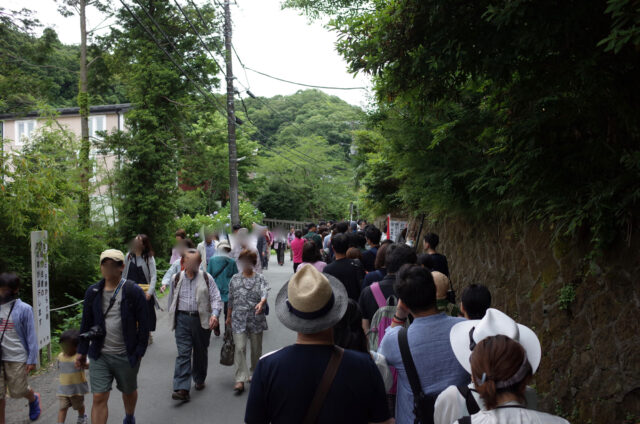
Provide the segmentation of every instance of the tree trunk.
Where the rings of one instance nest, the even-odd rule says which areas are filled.
[[[79,224],[81,228],[88,228],[90,224],[90,214],[91,210],[90,199],[90,181],[92,170],[90,158],[91,143],[89,137],[89,126],[88,122],[89,114],[89,101],[87,89],[87,43],[86,20],[86,0],[79,0],[81,38],[80,53],[80,65],[79,84],[78,103],[81,120],[81,145],[80,149],[81,189],[78,212]]]

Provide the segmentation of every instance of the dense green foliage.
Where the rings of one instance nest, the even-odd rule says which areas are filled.
[[[38,38],[33,33],[40,23],[32,17],[32,13],[25,9],[17,12],[0,8],[0,64],[0,112],[23,113],[33,111],[43,104],[56,107],[77,107],[79,60],[79,47],[75,45],[65,45],[60,42],[55,31],[46,27]],[[100,104],[121,103],[127,100],[120,83],[107,69],[100,49],[94,45],[89,48],[89,91],[91,104]]]
[[[354,130],[362,128],[366,116],[360,108],[348,104],[337,97],[328,95],[318,90],[304,90],[290,96],[277,96],[267,99],[261,98],[245,100],[242,117],[260,129],[251,133],[252,139],[261,144],[255,176],[255,199],[261,211],[271,218],[299,220],[325,218],[341,219],[346,216],[350,201],[354,200],[354,187],[351,169],[350,149]]]
[[[176,229],[185,229],[187,236],[197,243],[203,239],[203,231],[205,228],[210,229],[214,229],[228,234],[231,233],[231,229],[230,210],[228,205],[208,215],[198,214],[191,216],[186,214],[176,218],[174,225]],[[251,229],[253,223],[262,223],[264,215],[249,202],[240,202],[239,207],[240,222],[243,227]]]
[[[108,245],[119,246],[108,236],[109,232],[101,228],[78,230],[76,198],[80,190],[77,151],[78,141],[74,134],[60,129],[50,120],[38,130],[36,137],[20,152],[15,152],[4,156],[4,164],[0,186],[0,272],[11,271],[18,273],[22,280],[21,297],[30,303],[31,294],[30,231],[48,230],[49,240],[50,287],[52,307],[66,305],[83,296],[86,287],[97,280],[99,254]],[[63,315],[58,313],[51,315],[54,326],[62,321]]]
[[[117,15],[118,24],[103,41],[104,47],[109,46],[112,56],[110,65],[113,71],[118,73],[126,88],[128,97],[135,106],[127,115],[127,133],[113,138],[107,137],[106,146],[111,150],[119,150],[122,161],[116,180],[117,192],[120,198],[118,213],[120,235],[126,239],[143,232],[153,240],[159,252],[165,250],[168,237],[172,230],[172,218],[176,209],[177,179],[183,145],[188,144],[187,135],[194,117],[189,115],[192,108],[203,103],[196,90],[181,74],[126,10],[120,9]],[[166,36],[175,56],[190,61],[192,73],[201,76],[200,83],[206,90],[210,90],[218,84],[217,78],[211,76],[217,73],[217,66],[208,56],[195,34],[188,33],[188,24],[178,17],[180,12],[168,2],[152,0],[140,2],[150,15],[138,7],[133,7],[133,13],[160,39]],[[201,10],[210,26],[198,28],[206,41],[216,43],[216,19],[211,6]],[[162,30],[154,26],[154,22],[161,26]]]
[[[289,0],[285,4],[315,14],[330,13],[334,18],[331,25],[339,35],[338,49],[354,71],[373,75],[380,108],[370,117],[371,128],[379,135],[362,136],[357,140],[364,197],[378,210],[396,206],[415,212],[424,211],[436,216],[462,214],[479,219],[493,219],[504,216],[531,219],[549,224],[558,236],[587,228],[595,247],[604,245],[632,226],[640,194],[640,118],[640,63],[637,7],[627,0],[603,0],[552,2],[504,1],[451,2],[444,0],[346,1],[323,1]]]

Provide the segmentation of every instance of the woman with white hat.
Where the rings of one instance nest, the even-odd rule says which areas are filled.
[[[472,376],[472,383],[467,386],[450,386],[441,393],[436,401],[434,409],[434,424],[449,424],[462,417],[472,415],[473,423],[495,423],[499,422],[518,423],[561,423],[565,421],[549,415],[536,412],[528,408],[526,413],[519,409],[536,407],[536,392],[526,385],[539,366],[541,357],[541,346],[536,334],[526,326],[517,323],[501,311],[489,308],[483,319],[460,322],[451,328],[450,339],[452,349],[458,361]],[[515,401],[518,406],[500,407],[500,412],[496,412],[497,403],[508,403]],[[472,357],[482,364],[483,371],[473,370]],[[477,347],[486,340],[491,340],[486,347],[481,350]],[[500,343],[494,341],[499,336]],[[488,415],[479,416],[488,411]],[[463,422],[469,422],[468,416]],[[504,417],[497,421],[497,416]],[[504,413],[501,409],[510,410]],[[479,371],[479,379],[475,378]],[[503,348],[496,350],[496,346]]]
[[[519,424],[569,424],[566,420],[560,417],[526,408],[524,396],[526,386],[532,377],[532,368],[526,351],[522,345],[509,337],[502,335],[486,337],[476,345],[470,359],[472,374],[472,380],[487,409],[470,416],[464,417],[457,421],[458,424],[496,424],[500,423]]]

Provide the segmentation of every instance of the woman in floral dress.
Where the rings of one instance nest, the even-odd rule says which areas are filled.
[[[237,264],[240,272],[232,277],[229,286],[228,309],[226,324],[231,326],[235,347],[234,363],[235,367],[235,382],[234,391],[240,395],[244,390],[244,383],[250,380],[250,372],[248,368],[246,359],[247,341],[249,340],[251,347],[251,373],[254,370],[262,353],[262,332],[268,329],[265,311],[269,286],[263,275],[254,271],[258,258],[254,251],[245,249],[239,254]]]

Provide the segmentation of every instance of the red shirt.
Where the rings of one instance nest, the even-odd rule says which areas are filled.
[[[291,243],[291,248],[293,252],[293,262],[296,263],[301,263],[303,262],[302,257],[303,248],[305,241],[304,239],[300,238],[295,238]]]

